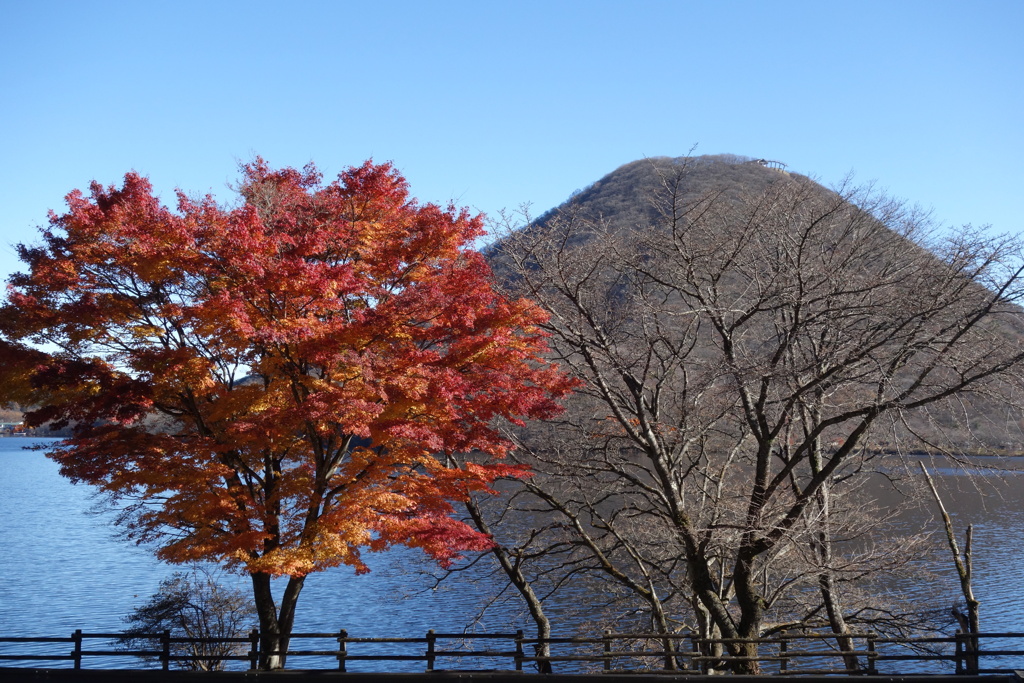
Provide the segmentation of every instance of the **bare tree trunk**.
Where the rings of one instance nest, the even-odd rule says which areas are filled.
[[[304,577],[290,577],[286,586],[279,612],[271,590],[271,575],[263,573],[256,573],[251,575],[257,612],[260,624],[260,645],[259,668],[263,670],[284,669],[294,621],[296,604],[304,583]]]
[[[843,653],[849,653],[854,651],[855,645],[853,638],[849,636],[849,630],[845,620],[833,577],[830,571],[826,570],[819,575],[819,588],[826,610],[832,632],[836,635],[836,641],[837,645]],[[860,660],[855,654],[843,654],[844,663],[848,672],[860,672]]]
[[[819,527],[811,536],[811,545],[820,569],[818,580],[819,589],[832,632],[836,635],[836,643],[842,653],[854,652],[855,646],[844,617],[840,599],[832,568],[833,561],[831,515],[831,481],[825,481],[816,493],[815,500],[820,518]],[[821,470],[822,456],[819,438],[813,440],[809,458],[812,471],[816,474]],[[843,654],[844,664],[848,672],[860,672],[860,662],[858,656],[851,654]],[[807,412],[814,417],[813,422],[821,420],[816,408],[810,407]]]
[[[976,636],[980,633],[979,602],[974,595],[972,585],[972,545],[973,527],[969,524],[966,531],[965,553],[961,554],[956,538],[951,519],[945,508],[934,482],[923,463],[919,464],[937,504],[942,518],[949,547],[952,554],[966,605],[967,614],[965,615],[954,606],[953,613],[959,623],[961,632],[969,636],[966,641],[967,662],[967,673],[976,673],[978,668],[978,640]]]
[[[760,637],[765,608],[765,600],[757,589],[754,568],[756,554],[746,546],[739,550],[733,576],[740,615],[736,637],[743,641],[754,641]],[[760,664],[757,660],[759,650],[757,642],[738,642],[729,647],[732,655],[744,658],[735,662],[733,668],[734,673],[748,675],[756,675],[761,673]]]
[[[652,622],[657,632],[665,634],[671,633],[671,628],[662,601],[658,596],[654,584],[649,582],[649,592],[650,598],[648,602],[652,610]],[[662,641],[664,656],[664,670],[675,670],[679,668],[679,663],[676,658],[676,645],[674,640],[667,638]]]
[[[547,641],[551,636],[551,626],[541,600],[533,589],[530,582],[523,572],[521,565],[505,547],[496,544],[491,551],[509,580],[522,597],[526,604],[537,630],[537,637],[539,641],[535,647],[536,665],[539,673],[552,673],[552,663],[547,659],[550,655],[550,646]],[[477,503],[470,498],[464,503],[477,529],[482,532],[494,536]]]
[[[690,601],[693,610],[696,617],[697,633],[699,638],[708,642],[698,650],[702,656],[720,658],[724,653],[722,644],[719,639],[721,638],[721,630],[713,619],[707,607],[694,595]],[[705,674],[714,674],[719,665],[709,659],[701,665],[701,671]]]

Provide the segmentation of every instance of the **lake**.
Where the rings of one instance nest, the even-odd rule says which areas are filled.
[[[124,629],[123,617],[144,602],[176,567],[157,562],[150,551],[117,538],[111,514],[96,510],[98,501],[88,486],[76,486],[59,476],[58,467],[41,452],[24,450],[25,445],[53,443],[52,439],[0,438],[0,576],[0,636],[67,636],[77,627],[92,632],[112,632]],[[297,632],[347,629],[352,636],[423,635],[428,629],[458,633],[471,626],[478,631],[509,631],[522,626],[531,631],[518,608],[508,607],[490,611],[484,620],[476,621],[490,593],[488,577],[461,575],[434,591],[424,574],[419,553],[402,549],[368,557],[372,572],[361,577],[344,568],[311,575],[300,600],[295,628]],[[960,534],[969,521],[975,528],[975,590],[980,600],[984,631],[1024,631],[1024,472],[1015,471],[1002,478],[982,476],[967,479],[959,470],[940,467],[934,470]],[[934,581],[911,581],[892,586],[922,603],[948,607],[960,593],[948,554],[939,554],[933,567]],[[929,514],[922,511],[905,523],[922,528],[939,528]],[[1024,471],[1024,462],[1019,459],[1010,465]]]
[[[122,618],[154,593],[160,581],[179,568],[157,561],[150,550],[118,538],[111,514],[96,510],[99,501],[89,486],[72,484],[58,474],[58,465],[39,451],[24,450],[25,446],[56,441],[0,437],[0,521],[0,575],[6,578],[0,584],[0,634],[34,636],[66,635],[79,628],[94,632],[119,631],[125,627]],[[482,596],[449,586],[432,591],[421,571],[426,568],[413,551],[402,549],[386,553],[366,555],[372,573],[360,576],[342,567],[308,577],[300,602],[295,631],[334,631],[345,627],[351,632],[381,634],[399,631],[423,634],[428,628],[460,632],[481,606]],[[496,621],[482,624],[486,630],[504,630],[510,625]]]

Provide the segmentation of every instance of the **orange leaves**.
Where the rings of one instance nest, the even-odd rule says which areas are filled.
[[[35,417],[75,424],[76,436],[56,455],[66,475],[101,487],[124,502],[129,532],[141,539],[163,539],[162,556],[172,561],[215,560],[253,572],[299,576],[341,563],[363,569],[359,548],[381,549],[397,543],[421,548],[445,564],[463,550],[486,549],[491,541],[451,517],[452,503],[489,487],[497,477],[525,475],[522,469],[492,462],[448,470],[434,454],[476,451],[500,457],[510,446],[495,428],[495,419],[519,420],[552,414],[570,382],[543,360],[542,313],[530,302],[505,300],[490,288],[488,268],[470,245],[482,232],[482,220],[454,207],[418,204],[393,166],[364,163],[325,185],[315,167],[274,170],[258,159],[242,167],[241,205],[231,209],[179,193],[176,212],[159,204],[145,178],[129,173],[120,189],[92,186],[90,195],[71,193],[66,214],[53,216],[40,248],[20,250],[30,270],[16,277],[0,318],[0,331],[9,342],[2,350],[28,360],[22,338],[55,341],[65,352],[20,364],[42,405]]]
[[[32,384],[31,378],[39,364],[45,362],[47,358],[45,354],[20,344],[10,342],[0,339],[0,405],[7,405],[13,403],[24,405],[29,405],[33,397]]]

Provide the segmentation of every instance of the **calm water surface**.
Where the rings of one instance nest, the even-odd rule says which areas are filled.
[[[26,451],[23,446],[50,441],[0,437],[0,576],[0,635],[41,636],[68,635],[76,628],[94,632],[114,632],[124,628],[122,618],[155,592],[160,581],[177,568],[156,561],[150,551],[117,538],[110,513],[96,512],[97,502],[89,487],[72,485],[58,475],[58,466],[39,451]],[[399,550],[369,557],[372,573],[358,577],[349,569],[337,569],[309,576],[300,601],[295,631],[334,631],[345,627],[353,636],[422,635],[428,629],[460,633],[476,618],[487,594],[485,577],[480,586],[467,578],[435,591],[420,571],[419,555],[413,551]],[[938,469],[936,475],[961,534],[968,521],[975,526],[975,590],[982,603],[983,627],[985,631],[1024,631],[1024,471],[1003,478],[977,477],[969,480],[956,470]],[[894,587],[924,604],[947,607],[960,592],[947,554],[938,554],[931,581],[911,580]],[[492,613],[475,630],[502,631],[514,628],[518,610],[506,609]],[[910,527],[937,528],[929,513],[921,512],[906,521]],[[1024,470],[1024,460],[1015,465]]]
[[[149,549],[118,538],[112,515],[96,510],[98,501],[90,487],[72,484],[58,475],[58,465],[38,451],[24,450],[25,446],[55,441],[0,437],[0,577],[0,634],[34,636],[66,635],[78,628],[94,632],[119,631],[125,627],[122,618],[154,593],[160,581],[179,568],[157,561]],[[482,597],[464,589],[430,590],[414,552],[402,549],[382,554],[367,555],[372,573],[357,577],[352,570],[341,568],[309,576],[302,594],[296,622],[296,631],[333,631],[346,627],[352,634],[425,633],[428,628],[460,632],[478,611]],[[495,622],[484,626],[498,631],[509,625]]]
[[[988,632],[1024,632],[1024,458],[1008,458],[999,464],[1005,470],[999,473],[977,470],[968,472],[932,463],[927,463],[954,524],[960,549],[964,550],[965,531],[968,525],[973,525],[973,586],[976,597],[981,603],[982,630]],[[937,552],[926,563],[926,568],[936,577],[931,580],[910,579],[899,583],[899,589],[916,603],[932,605],[945,610],[961,593],[951,554],[946,545],[944,533],[936,535]],[[914,529],[942,531],[942,525],[934,510],[934,504],[929,494],[925,508],[907,514],[905,524]]]

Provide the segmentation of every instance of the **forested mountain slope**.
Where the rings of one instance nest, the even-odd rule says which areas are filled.
[[[924,540],[891,523],[898,506],[877,504],[869,489],[878,471],[914,485],[913,461],[902,456],[924,450],[958,459],[966,453],[1021,452],[1020,369],[1024,357],[1022,257],[1018,241],[967,229],[935,231],[926,216],[867,188],[826,189],[812,180],[737,156],[642,160],[623,166],[525,227],[511,231],[488,252],[496,277],[509,292],[535,299],[547,310],[553,356],[580,384],[560,418],[519,429],[520,455],[536,472],[512,499],[511,507],[534,517],[545,510],[554,522],[508,541],[507,574],[540,615],[535,597],[584,575],[604,582],[619,614],[631,614],[661,633],[690,627],[707,637],[725,638],[737,672],[756,673],[754,638],[789,628],[827,629],[841,650],[851,650],[850,629],[908,633],[922,623],[920,611],[869,589],[873,580],[910,563]],[[525,556],[536,577],[526,580]]]
[[[577,192],[561,206],[551,209],[509,238],[522,245],[524,237],[562,240],[559,252],[563,258],[576,249],[575,261],[586,260],[586,244],[615,237],[616,249],[634,250],[631,255],[656,260],[650,244],[636,238],[637,233],[653,234],[703,222],[706,238],[724,235],[725,225],[756,221],[758,213],[775,211],[773,232],[792,230],[789,238],[800,239],[801,216],[815,211],[814,207],[831,202],[857,206],[884,228],[875,248],[851,253],[849,267],[868,267],[871,258],[911,254],[910,258],[934,261],[934,279],[950,276],[945,264],[979,259],[996,240],[973,233],[946,241],[947,234],[908,206],[863,188],[846,187],[829,190],[805,176],[770,167],[764,161],[728,154],[711,156],[643,159],[626,164]],[[964,453],[1024,453],[1024,429],[1016,390],[1001,381],[983,383],[917,413],[908,412],[871,439],[872,447],[885,450],[923,450],[934,452],[947,448]],[[1024,339],[1024,318],[1015,304],[1015,283],[1003,297],[998,325],[1004,340],[1018,346]],[[508,254],[508,239],[489,248],[488,255],[497,277],[518,293],[527,293]],[[1000,287],[1005,268],[996,273],[979,262],[973,277],[979,287]],[[788,207],[794,215],[782,216],[784,209],[766,206],[779,200],[780,194],[797,191],[801,196]],[[861,227],[863,238],[852,234],[837,238],[863,242],[872,231]],[[720,284],[726,292],[735,273],[722,272]],[[621,272],[614,276],[616,290],[621,295],[624,284]],[[621,315],[627,315],[613,296],[607,303]],[[766,260],[780,255],[777,251],[759,255]],[[995,259],[1009,258],[1007,249]]]

